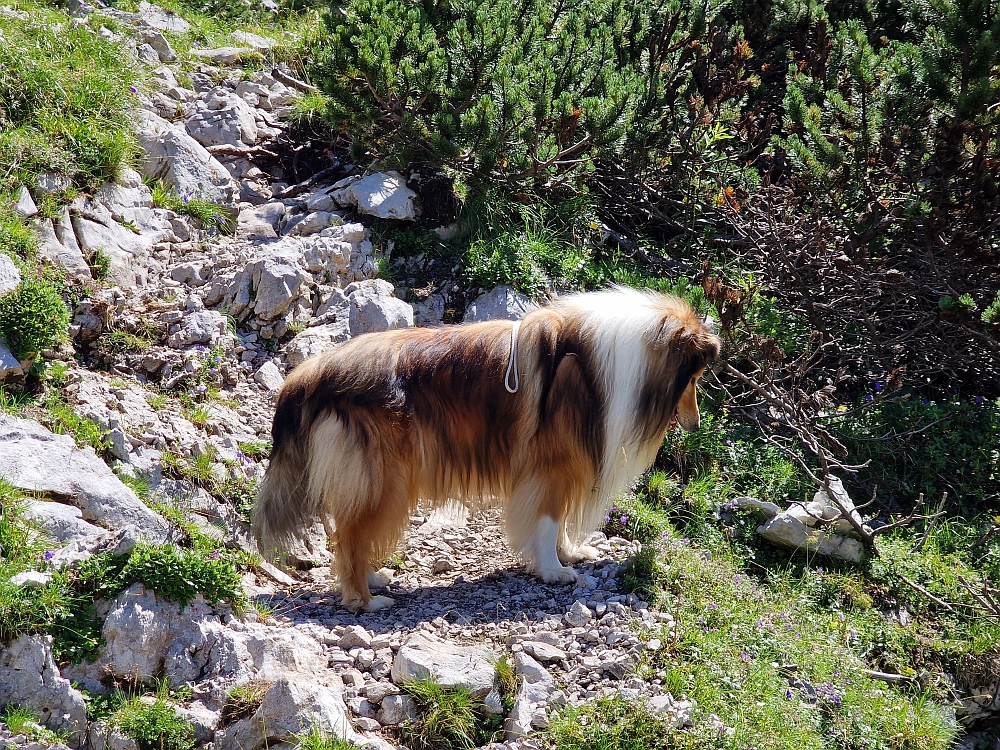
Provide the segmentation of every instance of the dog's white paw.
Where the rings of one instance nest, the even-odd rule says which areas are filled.
[[[592,546],[586,545],[579,545],[566,549],[560,550],[559,555],[560,561],[564,563],[579,563],[587,561],[593,561],[599,559],[602,555],[601,551]]]
[[[384,596],[378,595],[380,596],[374,596],[364,607],[364,611],[369,613],[379,611],[391,607],[394,603],[394,599]]]
[[[388,568],[383,568],[378,571],[368,570],[366,576],[368,585],[370,590],[376,590],[384,588],[392,580],[394,572]]]
[[[558,567],[541,570],[539,574],[543,581],[550,583],[556,583],[567,584],[576,583],[578,579],[578,575],[576,571],[569,567],[562,566]]]

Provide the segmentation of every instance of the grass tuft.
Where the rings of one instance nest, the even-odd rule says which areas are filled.
[[[412,681],[403,686],[404,691],[415,701],[419,718],[406,722],[401,729],[402,736],[407,745],[415,750],[467,750],[492,742],[499,736],[501,718],[485,715],[483,702],[473,697],[467,690],[440,686],[433,679]]]

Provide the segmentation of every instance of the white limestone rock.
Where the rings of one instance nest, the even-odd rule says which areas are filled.
[[[331,195],[341,206],[355,205],[360,213],[385,219],[414,220],[420,215],[414,200],[418,195],[406,185],[406,179],[395,170],[383,173],[375,173],[359,179],[350,178],[337,184]]]
[[[286,679],[278,680],[267,692],[260,706],[253,716],[242,720],[216,733],[214,743],[215,750],[261,750],[266,747],[274,747],[283,742],[295,743],[297,736],[316,731],[325,736],[354,740],[356,736],[349,719],[341,690],[305,680]]]
[[[68,211],[65,207],[56,221],[47,218],[37,221],[34,226],[39,239],[39,254],[45,260],[66,270],[68,275],[79,280],[88,281],[92,280],[92,274],[74,233]]]
[[[38,212],[37,206],[33,200],[29,190],[25,186],[21,186],[14,207],[14,211],[23,218],[29,218],[35,216]]]
[[[284,379],[277,367],[273,362],[269,361],[263,364],[254,374],[254,380],[268,390],[274,392],[280,389],[283,384]]]
[[[87,727],[86,708],[82,693],[72,687],[69,680],[62,677],[52,657],[52,640],[50,636],[34,635],[22,635],[0,650],[0,705],[21,706],[32,710],[46,727],[54,731],[67,733],[69,743],[75,746],[81,743]]]
[[[238,47],[226,46],[224,47],[209,49],[190,49],[190,54],[204,61],[222,65],[229,65],[237,62],[243,57],[251,54],[255,51],[248,47]]]
[[[16,380],[24,376],[24,370],[19,360],[11,352],[7,347],[0,343],[0,383],[10,380]]]
[[[466,323],[492,320],[518,320],[537,306],[532,300],[508,286],[499,286],[488,292],[479,296],[468,306],[462,321]]]
[[[39,492],[65,500],[80,508],[83,519],[114,530],[134,525],[145,538],[161,543],[166,537],[168,526],[164,519],[145,506],[132,490],[123,484],[90,447],[80,449],[70,435],[56,435],[36,422],[0,414],[0,475],[20,489]]]
[[[350,305],[350,313],[349,322],[351,335],[404,328],[414,326],[412,305],[393,297],[393,285],[381,279],[373,279],[353,283],[345,289]]]
[[[194,113],[186,120],[186,130],[197,142],[206,147],[220,145],[232,146],[237,148],[254,146],[258,139],[258,129],[251,107],[240,97],[224,89],[217,88],[207,94],[196,104]]]
[[[329,324],[316,326],[308,328],[296,335],[285,347],[285,357],[289,366],[294,367],[310,358],[324,353],[332,349],[339,344],[347,341],[350,337],[349,329],[345,322],[337,322]]]
[[[14,289],[21,283],[21,277],[19,271],[10,256],[0,253],[0,297]]]
[[[532,731],[532,726],[544,725],[546,713],[545,708],[550,697],[558,688],[556,681],[544,667],[524,652],[519,652],[514,655],[516,672],[521,678],[521,684],[514,705],[505,722],[505,737],[509,742],[522,738]]]
[[[181,34],[187,32],[190,28],[190,24],[181,16],[174,12],[149,3],[145,0],[141,0],[137,12],[141,21],[149,27],[162,31]]]
[[[162,180],[164,184],[175,189],[179,195],[197,197],[224,205],[230,205],[239,197],[239,186],[224,167],[197,141],[184,131],[176,128],[165,120],[148,112],[143,112],[137,131],[138,139],[145,155],[141,168],[142,176],[149,179]]]
[[[854,563],[860,563],[864,557],[864,547],[858,539],[838,534],[831,531],[809,527],[801,521],[787,513],[781,513],[757,528],[757,533],[763,538],[778,546],[793,549],[806,549],[827,556],[842,559]]]
[[[418,631],[410,635],[397,652],[392,667],[391,674],[393,682],[400,685],[412,680],[420,680],[433,677],[439,685],[446,687],[462,687],[480,699],[492,690],[496,673],[495,666],[496,656],[485,648],[458,645],[441,639],[433,635]]]
[[[210,310],[201,310],[186,315],[182,320],[178,331],[170,335],[168,342],[171,347],[180,348],[196,344],[213,344],[228,333],[228,322],[225,316],[218,312]]]

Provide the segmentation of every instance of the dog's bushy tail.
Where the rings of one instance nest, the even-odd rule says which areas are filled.
[[[315,507],[309,495],[309,457],[312,422],[305,413],[304,394],[298,383],[288,383],[279,394],[272,429],[272,446],[269,466],[259,488],[253,514],[253,530],[260,552],[266,557],[274,556],[275,551],[286,550],[294,539],[299,538],[315,517]]]

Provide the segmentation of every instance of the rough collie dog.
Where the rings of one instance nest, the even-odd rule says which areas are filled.
[[[287,379],[277,398],[270,463],[257,498],[253,528],[263,551],[281,548],[321,517],[334,552],[344,606],[372,612],[393,604],[387,596],[372,597],[369,586],[380,584],[371,564],[392,553],[418,500],[438,505],[453,499],[472,506],[503,504],[508,537],[533,572],[548,582],[574,583],[578,574],[564,564],[597,558],[598,551],[576,541],[597,527],[614,499],[651,465],[667,430],[677,423],[690,432],[700,426],[695,384],[709,363],[718,356],[721,343],[686,302],[667,295],[618,288],[569,296],[527,314],[521,322],[499,321],[425,329],[418,328],[363,335],[300,365]]]

